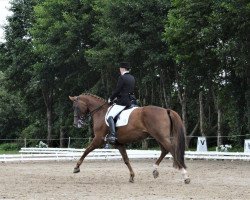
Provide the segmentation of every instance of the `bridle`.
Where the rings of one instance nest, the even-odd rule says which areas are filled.
[[[78,104],[75,109],[77,109],[77,115],[74,114],[74,117],[77,117],[77,121],[82,125],[87,124],[91,117],[93,117],[93,114],[100,110],[103,106],[107,104],[107,102],[106,102],[103,104],[91,111],[90,112],[88,108],[87,112],[83,115],[84,114],[81,114],[79,107],[78,109]],[[80,100],[78,99],[80,98],[76,97],[76,101]]]

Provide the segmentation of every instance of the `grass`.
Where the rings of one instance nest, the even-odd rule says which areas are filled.
[[[18,144],[16,143],[2,143],[4,144],[0,144],[0,154],[16,154],[18,153],[20,148]]]
[[[0,155],[7,154],[19,154],[19,151],[17,150],[8,150],[8,151],[0,149]]]

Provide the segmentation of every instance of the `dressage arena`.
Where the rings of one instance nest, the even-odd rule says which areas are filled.
[[[153,164],[157,159],[132,159],[131,163],[136,175],[134,183],[129,183],[129,173],[125,164],[120,160],[85,160],[81,167],[81,172],[77,174],[72,173],[76,161],[57,161],[5,163],[0,163],[0,199],[97,199],[158,199],[230,199],[250,199],[250,165],[249,161],[229,160],[187,160],[186,162],[191,180],[191,184],[184,184],[180,172],[172,167],[172,161],[168,159],[164,159],[159,168],[159,177],[155,180],[152,174],[153,168]]]

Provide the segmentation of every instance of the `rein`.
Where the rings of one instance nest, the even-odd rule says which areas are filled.
[[[107,102],[105,102],[105,103],[93,110],[87,114],[87,117],[92,117],[94,113],[101,109]]]

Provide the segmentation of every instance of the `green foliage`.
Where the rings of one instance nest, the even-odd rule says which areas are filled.
[[[21,148],[20,147],[17,143],[6,143],[4,144],[0,144],[0,151],[17,151]]]
[[[18,136],[22,128],[26,125],[28,120],[27,119],[25,115],[26,109],[25,111],[25,106],[26,106],[22,100],[18,100],[22,98],[20,98],[20,94],[18,92],[16,95],[8,93],[8,91],[4,86],[5,78],[4,74],[0,71],[0,84],[1,82],[0,89],[0,138],[9,138],[7,139],[19,137]]]
[[[218,106],[223,112],[223,132],[230,136],[234,135],[239,139],[232,138],[234,142],[242,143],[240,139],[237,135],[243,135],[250,132],[247,129],[244,114],[250,110],[246,106],[245,94],[247,93],[247,74],[247,63],[249,63],[249,25],[249,2],[245,1],[205,1],[193,0],[177,1],[173,1],[172,7],[168,15],[167,22],[165,27],[164,38],[169,45],[170,53],[173,57],[176,64],[179,77],[178,84],[186,89],[186,94],[190,100],[198,101],[198,92],[202,91],[209,95],[214,96],[211,102],[207,97],[206,104],[215,104],[215,112]],[[209,105],[207,112],[211,113],[211,105]],[[211,125],[206,128],[211,130]],[[192,123],[193,118],[188,121]],[[216,124],[215,120],[212,124]]]
[[[97,15],[97,22],[94,28],[93,36],[97,44],[85,52],[87,59],[91,66],[101,72],[104,79],[103,83],[108,93],[115,85],[116,76],[113,70],[117,71],[117,64],[123,60],[129,60],[132,67],[132,73],[136,76],[139,81],[137,82],[138,86],[137,96],[142,104],[160,104],[162,99],[154,98],[155,95],[162,96],[162,93],[156,94],[160,87],[159,83],[165,81],[166,87],[170,88],[173,77],[167,74],[173,74],[172,61],[168,56],[168,47],[162,40],[162,35],[167,14],[170,7],[170,0],[165,0],[143,1],[121,0],[114,2],[109,0],[107,1],[98,1],[94,8],[99,15]],[[109,76],[113,78],[109,81],[104,80]],[[149,90],[154,90],[153,95]]]

